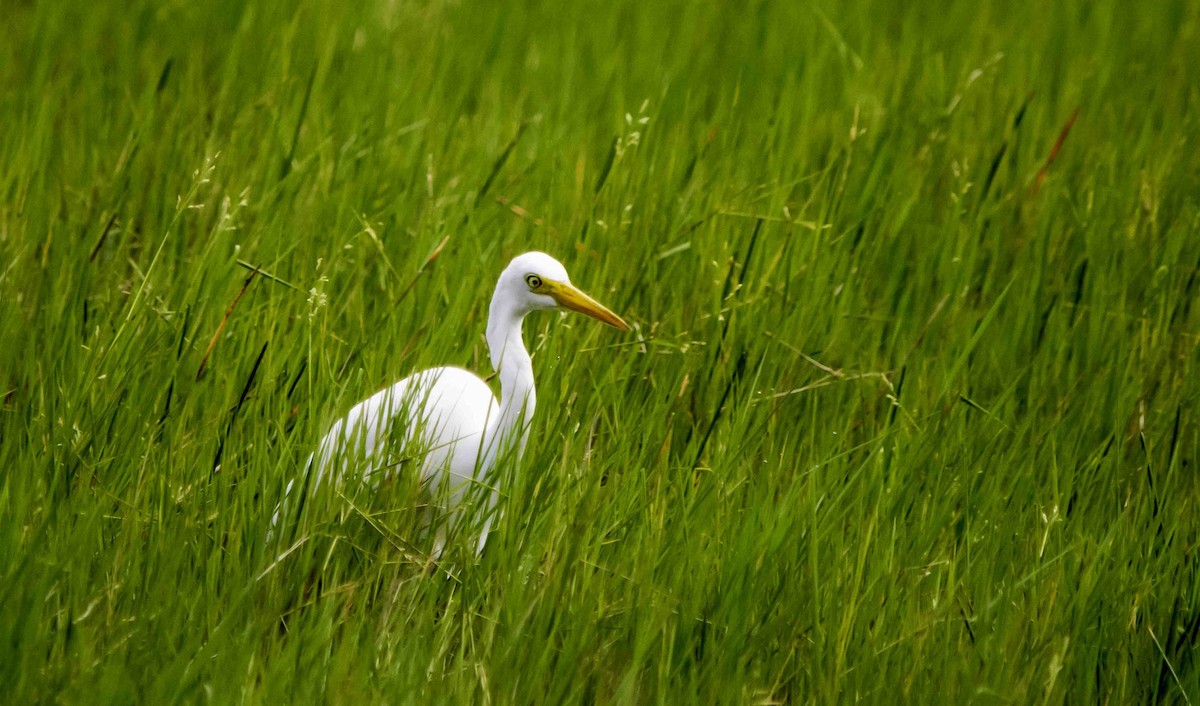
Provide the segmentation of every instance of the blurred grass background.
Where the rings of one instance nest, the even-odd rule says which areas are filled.
[[[1199,14],[1194,3],[829,3],[131,2],[127,3],[5,2],[0,64],[0,697],[4,702],[665,703],[1183,703],[1200,695],[1197,491],[1200,225]],[[453,579],[427,571],[333,517],[284,554],[262,542],[273,507],[326,426],[358,400],[419,367],[450,363],[489,373],[483,330],[493,281],[510,257],[533,248],[556,255],[578,283],[638,326],[625,336],[580,318],[541,314],[525,324],[540,392],[529,451],[508,488],[507,514],[478,565],[460,560]]]

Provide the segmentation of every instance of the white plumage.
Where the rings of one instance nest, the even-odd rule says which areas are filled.
[[[499,277],[490,307],[486,336],[493,368],[499,373],[501,397],[498,401],[487,384],[475,374],[457,367],[439,367],[415,373],[357,404],[330,429],[306,465],[312,487],[358,469],[372,488],[386,475],[412,467],[395,463],[396,456],[419,455],[421,478],[436,510],[439,532],[433,554],[441,554],[445,525],[462,520],[466,496],[486,498],[488,505],[477,546],[481,552],[488,536],[498,496],[491,473],[499,460],[520,459],[537,402],[531,360],[521,336],[523,318],[532,311],[562,307],[578,311],[626,331],[629,327],[622,319],[572,285],[564,267],[548,254],[532,252],[515,257]],[[271,521],[274,527],[285,512],[282,504]],[[287,486],[286,495],[292,492],[295,480]]]

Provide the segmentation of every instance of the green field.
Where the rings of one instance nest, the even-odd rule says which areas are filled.
[[[0,703],[864,704],[1200,703],[1200,80],[1200,10],[1194,2],[812,2],[346,3],[14,2],[3,3],[5,41],[0,42]],[[367,395],[419,368],[448,363],[491,374],[483,333],[494,280],[511,257],[534,248],[556,255],[579,284],[636,326],[626,334],[573,314],[534,314],[526,323],[540,402],[524,461],[505,470],[505,516],[477,562],[465,541],[452,544],[440,570],[400,549],[415,512],[380,501],[365,509],[331,493],[293,541],[265,541],[272,511],[330,423]]]

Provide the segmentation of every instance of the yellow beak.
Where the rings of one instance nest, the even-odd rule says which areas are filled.
[[[545,284],[547,291],[545,293],[552,297],[559,306],[587,315],[621,330],[627,331],[631,329],[623,319],[579,289],[568,283],[546,280]]]

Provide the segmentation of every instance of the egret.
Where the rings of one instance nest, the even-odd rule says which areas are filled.
[[[519,460],[524,450],[536,404],[532,361],[522,339],[522,324],[526,315],[537,310],[563,308],[582,313],[621,330],[630,330],[627,322],[572,284],[563,265],[543,252],[529,252],[515,257],[500,275],[490,305],[486,334],[491,363],[499,378],[501,393],[498,402],[485,380],[459,367],[438,367],[415,373],[355,405],[347,415],[332,425],[305,467],[315,488],[329,476],[350,474],[352,466],[361,470],[368,487],[373,488],[399,465],[390,461],[400,449],[420,455],[420,480],[424,491],[441,500],[446,517],[434,519],[459,521],[472,485],[482,492],[488,505],[475,553],[482,551],[490,529],[498,496],[492,473],[499,460]],[[444,529],[439,529],[431,555],[439,556],[445,544]],[[274,527],[283,511],[282,503],[271,521]],[[285,498],[293,490],[294,480],[285,489]]]

